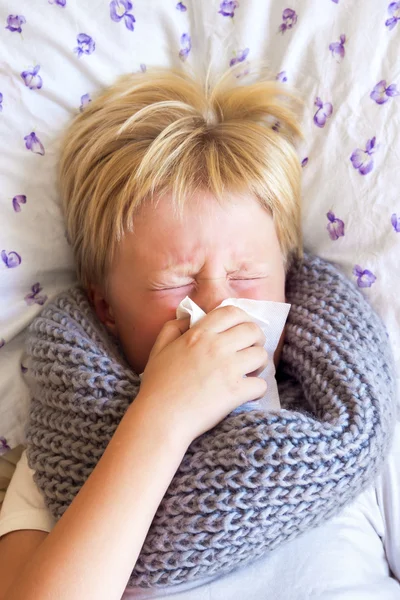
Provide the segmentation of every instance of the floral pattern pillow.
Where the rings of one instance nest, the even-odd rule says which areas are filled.
[[[267,60],[273,78],[299,89],[305,101],[303,120],[305,141],[300,150],[304,176],[304,238],[308,249],[341,265],[354,284],[363,290],[386,322],[400,373],[400,204],[399,181],[400,131],[400,1],[300,0],[165,1],[102,0],[76,3],[69,0],[18,0],[0,5],[0,253],[0,454],[23,442],[29,396],[25,378],[30,375],[23,353],[25,329],[47,300],[74,282],[72,258],[65,234],[56,185],[56,167],[61,133],[68,121],[91,101],[92,95],[124,72],[146,71],[148,65],[187,65],[205,73],[211,59],[215,70],[241,64],[237,77],[246,77],[253,61]]]

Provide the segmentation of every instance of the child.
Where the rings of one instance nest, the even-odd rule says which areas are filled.
[[[158,506],[190,443],[243,403],[263,396],[267,387],[259,376],[270,359],[263,348],[265,339],[259,327],[241,309],[230,307],[216,308],[227,296],[285,302],[285,273],[293,258],[301,255],[300,208],[300,165],[292,141],[300,132],[287,95],[274,81],[230,88],[225,77],[209,92],[181,73],[157,71],[145,75],[127,75],[91,103],[73,122],[65,138],[60,167],[60,187],[64,202],[68,234],[74,251],[79,280],[87,291],[97,315],[109,332],[119,340],[131,368],[138,373],[144,372],[140,392],[126,412],[104,454],[71,505],[55,526],[37,495],[31,521],[0,529],[0,534],[11,532],[1,540],[0,598],[80,598],[120,599]],[[215,581],[215,598],[267,598],[271,589],[261,592],[255,581],[238,584],[228,578],[224,590]],[[202,321],[189,330],[188,320],[175,320],[175,309],[188,294],[207,314]],[[32,475],[23,459],[16,474],[16,482],[31,480]],[[387,588],[400,595],[400,589],[387,573]],[[197,590],[186,591],[185,598],[204,598]],[[154,597],[143,592],[131,590],[132,597]],[[398,574],[398,570],[387,546],[391,568]],[[203,592],[212,597],[208,581]],[[288,587],[281,598],[291,598]]]

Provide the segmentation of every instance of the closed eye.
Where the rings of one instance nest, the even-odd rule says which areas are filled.
[[[177,286],[165,287],[161,287],[157,288],[154,290],[152,291],[170,291],[182,289],[186,288],[192,285],[193,285],[194,282],[190,282],[190,283],[182,285]]]
[[[179,285],[181,286],[176,286],[168,288],[163,288],[169,290],[180,289],[185,288],[192,285],[192,283],[188,283],[190,284]]]
[[[230,279],[237,281],[247,281],[258,280],[267,278],[267,276],[258,276],[254,277],[233,277]]]

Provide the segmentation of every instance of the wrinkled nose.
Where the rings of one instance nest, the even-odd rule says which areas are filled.
[[[230,297],[235,297],[236,295],[232,290],[226,278],[210,279],[203,279],[199,280],[196,290],[190,294],[190,298],[206,313],[210,312],[222,303],[222,301]]]

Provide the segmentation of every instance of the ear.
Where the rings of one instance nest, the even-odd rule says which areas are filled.
[[[87,294],[92,304],[96,314],[99,319],[107,329],[108,331],[116,336],[118,334],[114,316],[113,310],[111,306],[105,297],[104,292],[98,285],[94,285],[90,284]]]

